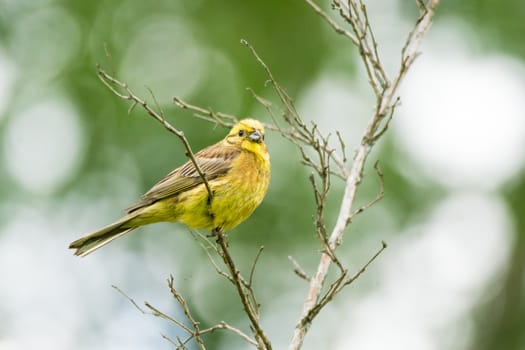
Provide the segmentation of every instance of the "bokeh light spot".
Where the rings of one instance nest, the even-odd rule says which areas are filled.
[[[79,162],[83,145],[83,137],[79,123],[79,119],[72,107],[63,101],[51,100],[30,107],[14,117],[7,126],[4,144],[5,160],[7,169],[14,179],[25,189],[36,193],[45,194],[54,190],[66,180]]]
[[[170,105],[172,95],[187,96],[193,92],[201,80],[205,66],[203,60],[206,55],[196,43],[188,24],[176,17],[156,15],[144,19],[141,23],[141,29],[131,42],[122,62],[119,76],[124,77],[131,87],[142,87],[147,84],[154,91],[160,104],[167,100]]]
[[[484,296],[486,284],[504,267],[511,245],[511,219],[504,203],[498,196],[470,193],[457,193],[439,203],[420,224],[414,224],[405,235],[389,241],[389,247],[383,258],[389,263],[377,265],[371,269],[381,269],[380,286],[375,286],[373,292],[363,294],[363,297],[346,305],[349,311],[342,325],[354,325],[337,334],[342,334],[335,349],[417,349],[426,350],[451,349],[450,344],[467,344],[471,335],[472,325],[468,312]],[[444,338],[436,337],[436,334],[447,334]]]
[[[46,8],[30,11],[15,22],[14,32],[9,45],[13,55],[19,64],[24,67],[24,73],[29,75],[33,79],[47,79],[53,76],[69,65],[79,50],[81,41],[81,33],[78,22],[70,13],[60,7],[51,6]]]
[[[357,143],[367,119],[371,114],[369,97],[360,93],[360,89],[355,87],[349,79],[327,75],[317,80],[310,86],[306,90],[300,97],[298,107],[299,114],[306,120],[312,120],[316,122],[324,133],[330,132],[334,136],[332,140],[338,148],[339,146],[334,135],[336,130],[340,131],[348,145],[352,147]]]
[[[7,56],[6,57],[2,51],[0,51],[0,77],[2,77],[0,80],[0,116],[1,118],[7,106],[11,93],[12,85],[15,79],[16,73],[14,66]]]
[[[490,189],[494,188],[517,173],[523,166],[525,151],[525,120],[522,115],[525,108],[525,69],[522,64],[503,56],[479,57],[467,54],[444,55],[433,51],[433,46],[429,45],[428,53],[413,67],[402,92],[403,102],[394,125],[397,136],[396,140],[408,154],[423,165],[424,170],[431,177],[442,184],[450,186],[472,186]],[[451,52],[461,48],[450,48]]]

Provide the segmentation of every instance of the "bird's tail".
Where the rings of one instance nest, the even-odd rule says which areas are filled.
[[[140,225],[133,225],[130,221],[136,218],[136,215],[131,214],[122,218],[116,222],[87,235],[73,242],[69,246],[70,249],[76,249],[75,255],[83,257],[91,253],[116,239],[132,231]]]

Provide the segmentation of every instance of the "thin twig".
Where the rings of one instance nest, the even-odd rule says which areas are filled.
[[[240,274],[234,264],[225,242],[225,237],[223,240],[224,246],[220,245],[214,245],[207,236],[197,231],[191,230],[192,234],[206,253],[210,261],[219,275],[223,276],[238,288],[240,283],[241,288],[247,288],[255,306],[250,306],[251,310],[255,310],[255,318],[258,319],[258,306],[253,288],[253,279],[257,263],[264,248],[263,246],[260,247],[252,265],[248,282],[245,281]],[[199,332],[202,334],[212,332],[218,329],[224,329],[229,330],[238,335],[253,345],[260,346],[257,342],[238,329],[230,325],[223,321],[218,324]],[[224,254],[226,254],[233,265],[233,268],[238,274],[233,274],[230,268],[230,275],[221,269],[209,252],[209,248],[213,250],[224,259]],[[243,297],[247,297],[246,293],[243,292]],[[232,266],[227,264],[225,259],[225,263],[229,268]],[[247,301],[251,305],[252,301]],[[252,326],[253,330],[257,328]]]
[[[136,302],[118,287],[115,285],[111,285],[111,287],[118,291],[121,295],[122,295],[138,310],[143,314],[147,314],[147,312],[140,307]]]
[[[182,296],[176,289],[174,286],[174,280],[173,275],[170,275],[167,281],[170,290],[173,296],[181,306],[183,309],[184,313],[188,319],[191,323],[194,330],[191,334],[193,339],[194,338],[201,349],[205,349],[204,342],[201,337],[200,323],[195,320],[185,300]]]
[[[108,48],[107,42],[104,42],[103,46],[105,55],[109,62],[108,63],[111,70],[111,74],[115,76],[116,72],[114,61],[112,56]]]
[[[215,245],[213,245],[209,239],[204,235],[198,231],[194,230],[189,230],[195,239],[199,244],[204,251],[212,265],[218,274],[222,276],[228,280],[232,283],[234,282],[231,276],[220,268],[215,260],[210,253],[209,250],[210,248],[220,255]]]
[[[364,264],[358,272],[351,277],[347,278],[347,270],[339,276],[330,286],[323,296],[319,300],[319,301],[309,312],[303,320],[304,323],[308,323],[312,321],[315,316],[336,296],[347,286],[359,278],[380,254],[387,248],[387,244],[382,240],[380,249]]]
[[[362,267],[356,274],[349,278],[344,282],[344,286],[346,286],[350,284],[360,277],[373,262],[388,246],[386,242],[385,241],[381,241],[381,247],[369,260],[366,264],[362,266]]]
[[[226,241],[225,236],[222,232],[218,232],[216,241],[220,249],[220,253],[226,266],[227,266],[229,270],[238,294],[241,300],[244,309],[249,319],[254,332],[255,337],[261,342],[264,347],[264,349],[271,350],[272,348],[271,342],[262,328],[259,320],[259,316],[256,311],[256,308],[252,305],[248,296],[244,290],[244,284],[240,275],[240,273],[229,251]]]
[[[252,267],[251,267],[248,281],[248,285],[250,285],[250,287],[253,283],[253,277],[257,263],[264,249],[264,246],[260,246],[260,247],[253,262]]]
[[[292,100],[286,93],[274,77],[273,74],[267,65],[260,57],[254,48],[249,42],[244,39],[241,39],[241,44],[249,48],[252,53],[258,62],[263,68],[268,76],[273,87],[281,102],[292,115],[296,123],[303,124],[299,117]]]
[[[307,275],[307,274],[297,261],[291,256],[288,256],[288,258],[293,265],[294,267],[294,273],[299,277],[307,281],[308,283],[311,279],[311,277]]]
[[[343,35],[350,39],[353,43],[357,45],[357,41],[358,42],[356,38],[353,34],[342,27],[333,19],[325,12],[314,2],[311,0],[305,0],[312,8],[316,13],[324,19],[330,24],[336,33]]]
[[[306,155],[303,145],[311,146],[319,143],[319,139],[315,131],[315,124],[313,131],[308,127],[300,117],[294,105],[293,101],[288,95],[275,78],[272,72],[268,66],[250,43],[242,38],[241,44],[249,48],[257,61],[263,68],[269,78],[269,81],[284,108],[282,115],[284,120],[291,126],[291,130],[286,130],[276,125],[268,125],[268,129],[278,131],[281,135],[290,140],[300,149],[306,164],[315,168],[318,173],[323,171],[321,168],[317,167],[315,162],[310,161]],[[348,174],[344,160],[325,143],[320,150],[339,167],[339,171],[335,171],[329,170],[330,173],[345,179],[347,178]],[[263,105],[269,111],[269,106],[267,100]],[[320,154],[321,157],[325,156]],[[273,114],[271,113],[273,120]]]
[[[178,345],[174,340],[162,333],[161,332],[161,337],[169,342],[177,348],[175,349],[179,349],[183,350],[187,349],[178,337],[177,338],[177,339],[179,343]]]
[[[157,317],[159,317],[169,321],[175,324],[190,334],[192,333],[192,330],[181,322],[166,314],[153,306],[148,302],[144,302],[145,306],[151,310],[153,315]]]
[[[234,116],[226,113],[212,111],[211,109],[204,108],[189,103],[176,96],[172,98],[174,102],[179,108],[186,109],[196,112],[196,116],[202,119],[213,122],[221,126],[230,127],[237,123],[238,119]]]
[[[340,134],[336,132],[341,148],[342,156],[328,145],[329,135],[324,137],[315,124],[308,125],[300,117],[291,98],[280,85],[267,65],[257,53],[253,46],[243,39],[240,43],[248,47],[269,78],[269,83],[278,97],[282,108],[277,108],[269,101],[260,97],[251,90],[254,97],[269,113],[274,123],[266,128],[276,131],[299,147],[304,164],[313,169],[317,178],[312,175],[311,181],[317,206],[316,230],[323,245],[321,257],[315,274],[310,278],[300,269],[300,273],[296,273],[309,281],[310,286],[299,321],[296,326],[289,349],[299,349],[313,319],[327,303],[345,287],[357,279],[387,246],[383,241],[381,249],[353,276],[348,277],[348,272],[335,253],[352,218],[381,199],[384,193],[384,183],[380,169],[376,165],[376,170],[381,180],[381,188],[377,197],[361,208],[353,210],[356,193],[361,181],[364,167],[369,153],[375,143],[387,130],[399,100],[395,99],[400,84],[414,60],[419,56],[418,49],[423,36],[429,27],[439,0],[429,0],[428,5],[422,5],[421,0],[417,0],[422,13],[408,37],[402,50],[400,67],[394,79],[390,82],[380,60],[378,46],[368,16],[366,7],[361,0],[333,1],[333,6],[350,26],[353,33],[339,25],[311,0],[305,0],[337,33],[345,35],[357,47],[377,101],[374,112],[356,150],[351,168],[347,169],[344,143]],[[178,347],[184,349],[186,342],[205,333],[220,329],[229,329],[260,349],[271,349],[271,344],[260,324],[259,306],[255,298],[252,280],[261,249],[257,255],[251,269],[248,281],[243,278],[235,264],[228,249],[225,234],[216,231],[217,245],[212,247],[221,257],[229,272],[223,271],[214,260],[205,244],[201,244],[217,272],[228,279],[235,287],[248,317],[255,340],[249,337],[236,328],[219,324],[201,331],[198,323],[192,316],[181,295],[173,288],[172,292],[183,308],[194,330],[146,303],[154,315],[170,320],[190,334],[184,341],[178,338]],[[99,68],[99,78],[118,97],[131,101],[130,113],[138,103],[152,116],[183,141],[190,159],[205,182],[211,201],[212,195],[205,176],[200,170],[183,133],[172,127],[165,119],[162,111],[153,96],[154,101],[160,114],[151,109],[145,102],[133,94],[127,85],[110,76]],[[345,180],[345,188],[336,222],[329,235],[323,218],[332,174]],[[197,117],[225,126],[230,126],[238,119],[234,116],[193,105],[175,97],[174,101],[179,107],[193,111]],[[339,268],[339,276],[324,289],[329,268],[334,264]],[[277,123],[277,114],[289,125],[285,129]],[[331,168],[332,163],[338,166],[337,171]],[[211,244],[206,237],[204,242]]]
[[[343,157],[343,161],[345,164],[347,160],[346,153],[346,146],[344,141],[339,130],[337,130],[336,133],[340,146]]]
[[[397,106],[399,105],[400,101],[400,97],[398,96],[394,102],[390,107],[390,112],[386,120],[383,125],[383,127],[376,132],[372,137],[372,139],[374,142],[380,138],[388,129],[390,123],[393,118],[394,113]]]
[[[264,246],[260,246],[260,247],[252,264],[252,266],[250,270],[249,278],[247,282],[242,279],[241,280],[249,292],[249,294],[252,300],[252,304],[254,307],[256,315],[260,315],[260,305],[257,299],[255,291],[253,285],[253,278],[257,264],[262,253],[264,249]]]
[[[359,49],[371,81],[372,86],[378,97],[378,102],[373,115],[362,137],[361,142],[356,152],[352,166],[347,179],[338,217],[329,239],[330,246],[334,251],[341,243],[342,237],[349,223],[353,213],[352,209],[357,189],[361,181],[363,171],[369,152],[377,138],[374,138],[382,121],[386,115],[387,111],[396,105],[392,101],[396,94],[401,81],[417,56],[418,49],[424,35],[430,26],[436,8],[440,0],[428,0],[427,10],[417,22],[413,30],[409,35],[403,49],[401,65],[397,75],[393,82],[385,89],[378,90],[374,83],[375,75],[369,72],[370,67],[377,69],[377,64],[369,65],[368,60],[369,55],[363,53],[367,48],[358,35]],[[319,299],[332,259],[325,251],[322,255],[316,271],[310,283],[310,288],[304,303],[301,316],[297,324],[291,341],[289,345],[289,350],[296,350],[300,348],[311,323],[311,312],[318,305]],[[349,0],[349,6],[355,6],[348,9],[350,16],[345,14],[341,6],[339,11],[355,30],[363,23],[356,13],[355,1]],[[375,62],[379,64],[378,57],[374,57]],[[339,2],[335,0],[334,4]]]
[[[379,178],[380,182],[380,189],[376,197],[366,204],[357,209],[358,210],[353,211],[349,219],[351,221],[352,221],[354,217],[360,214],[371,207],[382,199],[384,198],[385,193],[384,176],[380,168],[379,167],[378,161],[376,161],[374,165],[374,168]]]
[[[228,324],[223,321],[220,322],[220,323],[209,328],[205,329],[201,331],[201,334],[210,333],[211,333],[217,330],[222,330],[222,329],[230,331],[235,334],[237,335],[249,343],[255,346],[258,346],[257,342],[251,338],[239,329]]]
[[[186,155],[190,160],[204,183],[208,193],[208,202],[210,203],[213,197],[213,193],[206,177],[195,158],[190,145],[184,134],[184,132],[175,128],[165,119],[163,115],[158,113],[149,106],[146,101],[141,99],[133,93],[131,89],[124,83],[118,80],[106,72],[99,66],[97,66],[97,71],[99,79],[117,96],[123,99],[132,101],[132,107],[137,104],[141,105],[149,115],[158,121],[169,131],[177,136],[183,144],[186,150]],[[113,85],[117,86],[125,92],[125,93],[118,92]]]

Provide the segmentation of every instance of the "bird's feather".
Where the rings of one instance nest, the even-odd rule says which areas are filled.
[[[140,200],[126,209],[130,213],[140,208],[150,205],[159,200],[181,193],[197,186],[204,182],[191,161],[189,161],[171,172],[161,180],[142,196]],[[206,148],[195,154],[195,158],[201,170],[205,175],[206,179],[210,181],[226,173],[230,170],[232,162],[239,155],[241,151],[239,147],[225,145],[219,149],[215,144]]]

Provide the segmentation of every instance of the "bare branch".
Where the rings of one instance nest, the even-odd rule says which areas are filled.
[[[342,287],[349,285],[362,275],[373,261],[388,247],[387,243],[385,241],[381,241],[381,247],[359,271],[353,276],[349,278],[344,282],[344,286]]]
[[[104,51],[105,55],[108,60],[108,63],[111,70],[111,74],[115,76],[116,72],[114,61],[112,56],[108,48],[107,42],[105,42],[103,43]]]
[[[179,337],[177,337],[177,339],[178,343],[174,341],[174,340],[162,333],[161,332],[161,337],[169,342],[176,347],[177,350],[185,350],[187,349],[183,343],[181,341]]]
[[[192,315],[188,305],[185,300],[182,296],[176,289],[173,284],[174,283],[174,279],[172,275],[170,275],[167,281],[171,292],[174,297],[183,309],[184,313],[188,319],[191,323],[194,330],[191,333],[191,337],[187,340],[194,338],[201,349],[205,349],[204,343],[201,337],[202,332],[200,330],[200,323],[196,321]]]
[[[117,96],[123,99],[133,101],[130,110],[137,104],[141,105],[149,115],[158,121],[169,131],[177,136],[183,144],[186,150],[186,155],[191,161],[199,175],[202,179],[208,192],[208,203],[210,203],[213,196],[213,194],[207,179],[196,160],[193,153],[190,145],[184,134],[184,132],[177,129],[170,124],[164,117],[161,110],[161,115],[154,110],[143,100],[136,96],[126,84],[118,80],[106,72],[99,66],[97,66],[97,71],[99,79]],[[117,86],[124,91],[124,93],[118,92],[113,85]]]
[[[336,135],[337,135],[343,157],[343,161],[345,164],[347,160],[346,153],[346,147],[345,142],[344,142],[340,132],[338,131],[340,130],[336,130]]]
[[[211,327],[200,330],[200,323],[196,321],[191,312],[188,305],[183,297],[174,286],[174,280],[172,274],[168,279],[168,285],[173,296],[181,306],[188,320],[191,322],[193,329],[185,340],[178,339],[180,346],[185,346],[190,340],[195,339],[200,349],[205,349],[204,341],[201,336],[219,330],[227,330],[242,338],[249,343],[256,346],[258,345],[256,341],[251,338],[237,328],[230,325],[223,321]]]
[[[228,324],[223,321],[220,322],[220,323],[216,325],[201,331],[201,334],[210,333],[211,333],[217,330],[222,330],[222,329],[230,331],[245,340],[249,343],[255,346],[258,346],[257,342],[251,338],[239,329]]]
[[[366,7],[360,0],[358,5],[355,0],[351,0],[347,2],[342,2],[339,0],[333,0],[333,6],[339,13],[344,20],[351,26],[357,40],[356,47],[357,47],[367,74],[369,78],[369,82],[374,91],[376,96],[380,96],[383,90],[389,86],[389,80],[383,67],[377,49],[377,43],[370,24]]]
[[[147,314],[147,312],[140,307],[136,302],[118,287],[115,285],[111,285],[111,287],[118,291],[121,295],[122,295],[139,311],[143,314]]]
[[[219,231],[215,232],[217,238],[216,242],[220,248],[219,252],[225,264],[228,268],[232,279],[242,303],[246,314],[247,314],[259,347],[263,349],[271,350],[272,346],[260,323],[258,311],[258,306],[253,305],[244,289],[246,282],[244,282],[236,265],[229,251],[226,241],[226,235]]]
[[[252,301],[252,304],[255,310],[255,312],[258,316],[260,313],[260,305],[257,300],[256,294],[253,285],[253,278],[255,270],[257,263],[258,262],[263,250],[264,250],[264,246],[261,246],[258,251],[255,257],[250,270],[250,273],[248,281],[241,279],[245,287],[248,291]]]
[[[215,260],[210,253],[209,248],[213,250],[220,256],[219,250],[217,248],[207,237],[198,231],[194,230],[189,230],[195,239],[199,244],[206,254],[213,267],[214,267],[217,273],[228,280],[232,283],[234,282],[231,276],[220,268]]]
[[[394,103],[392,104],[390,108],[390,112],[386,120],[383,125],[383,127],[376,132],[372,138],[373,142],[377,141],[387,130],[392,119],[395,111],[395,108],[399,105],[400,101],[400,97],[397,97]]]
[[[316,151],[319,155],[320,159],[327,158],[326,163],[328,163],[328,159],[332,160],[338,167],[340,171],[333,171],[328,168],[328,172],[345,179],[348,175],[345,163],[337,153],[329,147],[327,142],[323,142],[322,137],[320,139],[315,123],[311,129],[301,118],[295,108],[293,101],[279,84],[268,66],[258,54],[252,45],[242,38],[241,43],[250,49],[257,61],[263,68],[269,78],[270,83],[284,108],[282,116],[285,121],[292,129],[288,130],[282,128],[275,123],[275,125],[265,125],[268,129],[277,131],[283,136],[295,144],[301,151],[305,164],[314,168],[318,174],[324,171],[317,163],[312,161],[307,155],[305,150],[305,146],[317,148]],[[270,114],[273,120],[276,119],[271,109],[271,103],[266,100],[262,101],[254,94],[256,98]]]
[[[250,271],[250,273],[248,283],[249,286],[252,286],[253,278],[253,277],[257,263],[260,257],[263,250],[264,250],[264,246],[260,246],[251,268]]]
[[[354,217],[360,214],[371,207],[382,199],[384,198],[385,191],[384,180],[384,176],[380,168],[379,169],[378,161],[376,161],[375,165],[374,163],[374,168],[380,180],[380,189],[376,197],[366,204],[353,212],[348,220],[352,221]]]
[[[281,102],[292,115],[294,122],[299,125],[305,125],[299,117],[292,100],[287,94],[274,77],[272,72],[266,64],[260,57],[252,45],[245,40],[241,38],[241,44],[247,46],[250,50],[256,59],[263,68],[267,74],[270,80],[270,82]],[[286,113],[284,116],[286,117]]]
[[[293,265],[294,267],[294,273],[299,277],[307,281],[308,282],[310,282],[311,278],[312,277],[308,276],[304,270],[300,265],[292,256],[288,256],[288,258]]]
[[[196,112],[195,116],[208,121],[213,122],[219,125],[227,127],[231,127],[236,124],[238,120],[235,116],[228,114],[220,112],[215,112],[210,109],[208,109],[193,105],[184,101],[178,97],[173,97],[174,103],[179,107],[183,109],[187,109]]]
[[[347,278],[347,271],[344,271],[330,286],[323,296],[319,300],[302,321],[306,324],[311,322],[318,313],[336,296],[347,286],[349,285],[362,275],[373,261],[387,248],[387,244],[382,240],[380,249],[365,263],[357,273],[349,278]]]
[[[192,334],[192,330],[185,325],[181,322],[175,319],[161,311],[153,306],[148,302],[144,302],[145,306],[151,310],[153,315],[157,317],[159,317],[169,321],[175,324],[185,331],[190,334]]]
[[[366,130],[363,135],[347,179],[338,217],[329,239],[329,244],[333,251],[340,245],[344,233],[353,215],[352,209],[358,187],[361,181],[363,170],[369,153],[378,136],[382,135],[388,126],[389,119],[383,128],[378,130],[388,111],[393,109],[398,102],[391,102],[396,94],[401,81],[417,56],[417,51],[424,35],[430,26],[436,8],[440,0],[429,0],[426,11],[418,20],[403,49],[401,64],[399,71],[392,84],[385,83],[380,90],[375,81],[381,82],[383,75],[379,59],[374,50],[370,51],[370,42],[374,45],[375,40],[371,34],[367,36],[369,24],[365,24],[365,31],[362,31],[363,24],[368,22],[365,7],[360,6],[365,15],[364,23],[358,14],[358,7],[354,0],[348,0],[349,6],[347,14],[342,6],[338,7],[341,15],[350,23],[359,41],[358,47],[369,76],[371,84],[378,97],[378,104]],[[302,314],[296,326],[289,348],[291,350],[300,349],[311,322],[311,313],[318,303],[319,297],[332,261],[331,255],[325,252],[321,257],[317,270],[310,283],[310,288],[303,306]],[[338,0],[333,0],[336,7],[340,4]],[[371,68],[376,70],[376,74],[371,74]],[[368,42],[361,38],[369,37]]]
[[[349,27],[349,31],[340,25],[312,0],[304,1],[338,33],[345,36],[357,48],[376,98],[375,108],[354,155],[350,170],[347,165],[346,146],[340,133],[336,130],[339,146],[334,148],[329,145],[330,134],[323,135],[315,123],[304,123],[297,111],[293,101],[277,80],[268,66],[258,54],[252,45],[243,39],[240,43],[249,49],[268,77],[268,83],[278,98],[277,106],[249,89],[253,96],[267,111],[274,123],[265,125],[268,130],[274,130],[298,147],[304,164],[313,170],[310,180],[316,203],[315,228],[322,245],[321,255],[316,271],[310,278],[291,256],[295,274],[309,282],[309,289],[289,346],[290,350],[300,349],[312,321],[324,307],[340,292],[363,274],[368,267],[387,247],[383,241],[382,246],[357,273],[350,277],[347,270],[336,254],[346,230],[353,218],[379,201],[384,195],[384,177],[376,162],[374,167],[380,179],[380,190],[376,197],[360,208],[354,210],[354,203],[369,153],[374,145],[387,131],[399,101],[398,90],[402,80],[418,55],[418,51],[422,38],[429,28],[439,0],[429,0],[426,5],[420,0],[416,0],[421,12],[421,16],[408,36],[402,50],[400,66],[393,80],[389,79],[380,59],[378,46],[363,0],[332,0],[333,7]],[[202,330],[181,294],[174,288],[172,275],[168,280],[171,292],[183,309],[191,327],[163,313],[149,304],[144,303],[153,315],[166,319],[182,328],[189,335],[184,339],[177,338],[177,342],[168,338],[177,348],[185,349],[188,342],[194,338],[201,349],[205,349],[202,335],[224,329],[234,333],[259,349],[271,349],[272,345],[260,323],[260,311],[253,287],[253,276],[263,248],[259,249],[251,267],[248,280],[242,276],[229,251],[226,234],[215,230],[216,245],[199,233],[194,233],[218,274],[224,277],[234,285],[250,323],[253,339],[238,329],[223,322]],[[149,114],[182,140],[188,156],[204,181],[211,201],[213,195],[204,173],[200,170],[183,132],[176,129],[165,120],[163,112],[150,89],[157,112],[130,90],[127,86],[98,67],[98,75],[102,82],[118,97],[131,101],[129,113],[139,104]],[[326,205],[333,175],[338,176],[346,182],[335,225],[328,229],[325,219]],[[194,112],[195,116],[222,126],[231,126],[238,120],[235,116],[196,106],[175,97],[174,101],[177,106]],[[327,282],[327,277],[330,267],[338,267],[337,278]],[[221,257],[225,267],[215,261],[212,249]],[[115,287],[141,312],[145,312],[130,298]]]
[[[319,16],[320,16],[326,21],[330,24],[336,33],[346,36],[349,39],[355,44],[357,45],[358,41],[354,35],[350,32],[343,28],[333,19],[325,12],[314,2],[311,0],[305,0]]]

